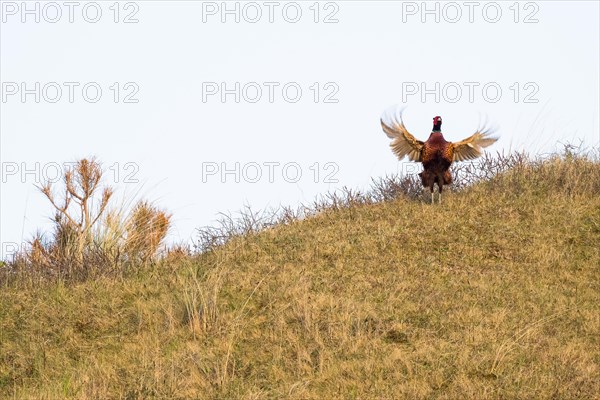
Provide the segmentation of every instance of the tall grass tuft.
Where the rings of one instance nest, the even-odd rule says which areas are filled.
[[[134,263],[140,262],[145,264],[153,259],[157,253],[169,229],[171,215],[168,214],[145,201],[141,201],[135,207],[128,218],[126,226],[126,236],[124,248],[130,262]]]

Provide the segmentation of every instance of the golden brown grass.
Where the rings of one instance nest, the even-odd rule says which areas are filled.
[[[513,169],[468,189],[446,195],[443,204],[434,206],[402,196],[387,202],[357,202],[323,210],[310,217],[239,235],[201,255],[172,254],[161,265],[139,270],[119,279],[106,276],[76,284],[53,282],[38,286],[12,281],[0,290],[0,398],[238,398],[247,399],[280,398],[311,399],[333,398],[544,399],[600,398],[600,163],[576,157],[517,164]]]

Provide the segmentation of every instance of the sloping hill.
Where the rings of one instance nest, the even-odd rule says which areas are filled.
[[[122,278],[102,278],[77,284],[48,283],[41,286],[18,281],[0,289],[0,396],[22,398],[443,398],[600,398],[600,163],[579,158],[553,159],[540,163],[530,163],[463,191],[445,196],[443,205],[431,205],[402,197],[393,201],[329,209],[309,218],[232,239],[225,245],[199,256],[172,256],[159,266],[125,274]]]

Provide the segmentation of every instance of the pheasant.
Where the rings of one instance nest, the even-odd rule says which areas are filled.
[[[455,143],[446,141],[441,132],[442,119],[439,115],[433,118],[433,128],[428,140],[424,142],[416,139],[405,127],[400,115],[400,122],[394,121],[390,127],[381,120],[383,130],[392,141],[390,145],[393,152],[401,161],[407,155],[410,161],[423,163],[424,170],[419,174],[424,188],[429,188],[431,192],[431,202],[434,203],[434,184],[438,184],[439,198],[438,202],[441,203],[442,186],[452,184],[452,176],[449,169],[452,162],[474,159],[482,155],[482,149],[489,146],[497,141],[497,137],[491,137],[491,130],[481,129],[464,140]]]

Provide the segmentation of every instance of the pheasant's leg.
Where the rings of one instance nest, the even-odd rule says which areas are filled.
[[[440,204],[441,202],[441,195],[443,187],[443,185],[451,185],[453,181],[452,175],[450,171],[448,170],[446,170],[443,175],[443,180],[442,178],[443,183],[441,187],[440,185]]]
[[[430,183],[431,199],[431,204],[434,204],[434,195],[435,179],[433,178]]]
[[[442,194],[440,190],[439,197],[439,204],[441,204],[442,198]]]

